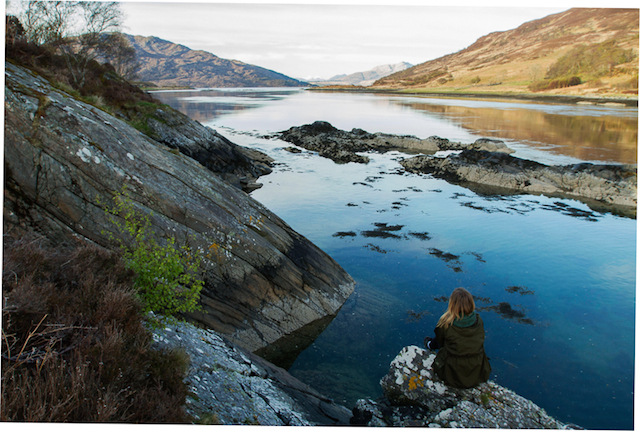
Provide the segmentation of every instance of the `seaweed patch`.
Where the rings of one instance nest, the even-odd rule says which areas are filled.
[[[591,211],[587,211],[572,207],[570,205],[557,201],[552,204],[545,204],[541,206],[542,209],[552,211],[558,212],[562,214],[581,219],[587,221],[596,222],[600,216]]]
[[[337,232],[332,235],[334,237],[344,238],[347,237],[354,237],[358,235],[356,233],[352,231],[347,231],[349,232]]]
[[[379,253],[384,254],[388,253],[388,250],[385,250],[376,245],[370,243],[363,246],[363,247],[368,249]]]
[[[409,232],[409,236],[410,235],[423,241],[426,241],[431,239],[428,232]]]
[[[513,320],[519,323],[525,324],[534,325],[534,323],[532,319],[526,317],[526,315],[523,311],[515,309],[509,303],[505,302],[498,303],[500,304],[477,308],[479,310],[492,311],[497,313],[501,317],[508,320]]]
[[[459,262],[460,256],[447,252],[443,252],[443,251],[436,248],[430,248],[429,250],[429,254],[433,255],[442,260],[448,263],[453,262]]]
[[[534,293],[533,291],[529,290],[524,286],[510,286],[504,289],[510,293],[518,293],[521,295],[533,295]]]
[[[417,312],[413,310],[407,310],[407,315],[408,315],[406,319],[407,322],[419,322],[424,316],[432,314],[428,311],[426,310],[418,312]]]
[[[377,229],[373,230],[362,231],[361,235],[368,238],[389,238],[400,239],[403,237],[391,232],[400,231],[403,227],[402,225],[398,225],[388,226],[387,223],[374,223]]]

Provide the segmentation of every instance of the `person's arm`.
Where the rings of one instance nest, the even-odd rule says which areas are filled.
[[[438,341],[438,332],[436,329],[435,334],[436,332],[436,338],[426,337],[424,340],[424,344],[427,349],[433,350],[437,350],[441,348],[441,346],[439,342]]]

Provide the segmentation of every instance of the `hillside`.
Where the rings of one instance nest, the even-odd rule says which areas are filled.
[[[304,86],[308,84],[276,72],[256,66],[233,60],[226,60],[204,51],[192,50],[185,46],[177,44],[155,37],[148,37],[125,35],[136,52],[137,59],[141,65],[137,73],[140,81],[152,83],[160,87],[180,87],[203,88],[232,87],[290,87]]]
[[[435,59],[381,79],[374,83],[373,88],[448,93],[536,93],[564,95],[638,98],[638,39],[639,9],[589,9],[577,8],[526,23],[513,30],[491,33],[478,39],[474,44],[458,52]]]
[[[401,62],[396,64],[389,64],[377,66],[369,70],[365,71],[348,74],[343,74],[332,77],[330,79],[322,81],[313,81],[312,84],[323,85],[347,85],[368,86],[372,85],[375,81],[387,76],[407,69],[413,66],[412,64],[405,62]]]

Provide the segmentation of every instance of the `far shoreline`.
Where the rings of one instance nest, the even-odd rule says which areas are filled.
[[[307,87],[306,90],[313,91],[336,92],[378,94],[408,96],[413,96],[441,98],[495,99],[512,100],[519,100],[533,102],[538,102],[568,104],[619,105],[623,105],[627,107],[638,107],[638,98],[610,97],[599,97],[572,95],[539,94],[529,93],[471,92],[432,92],[418,91],[407,89],[388,89],[378,88],[352,87],[354,88],[326,86]]]

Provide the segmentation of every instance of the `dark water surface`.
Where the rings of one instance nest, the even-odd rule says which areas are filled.
[[[493,370],[492,379],[537,403],[558,419],[588,428],[628,429],[633,427],[635,293],[636,279],[636,220],[596,212],[578,201],[529,195],[509,196],[484,196],[426,175],[405,174],[400,168],[401,153],[373,154],[369,165],[339,165],[308,151],[295,155],[283,150],[288,144],[260,136],[323,119],[342,129],[361,128],[370,132],[410,134],[423,138],[434,135],[469,144],[479,137],[501,138],[520,156],[552,165],[592,161],[600,163],[637,163],[637,109],[614,106],[566,105],[323,93],[283,89],[156,92],[155,96],[239,144],[261,150],[277,160],[274,172],[260,180],[265,186],[251,194],[338,261],[357,280],[356,290],[330,325],[311,346],[299,355],[289,372],[350,408],[358,398],[380,396],[379,379],[387,373],[390,362],[404,345],[420,345],[446,307],[446,298],[455,287],[462,286],[473,292],[487,331],[486,348]]]

